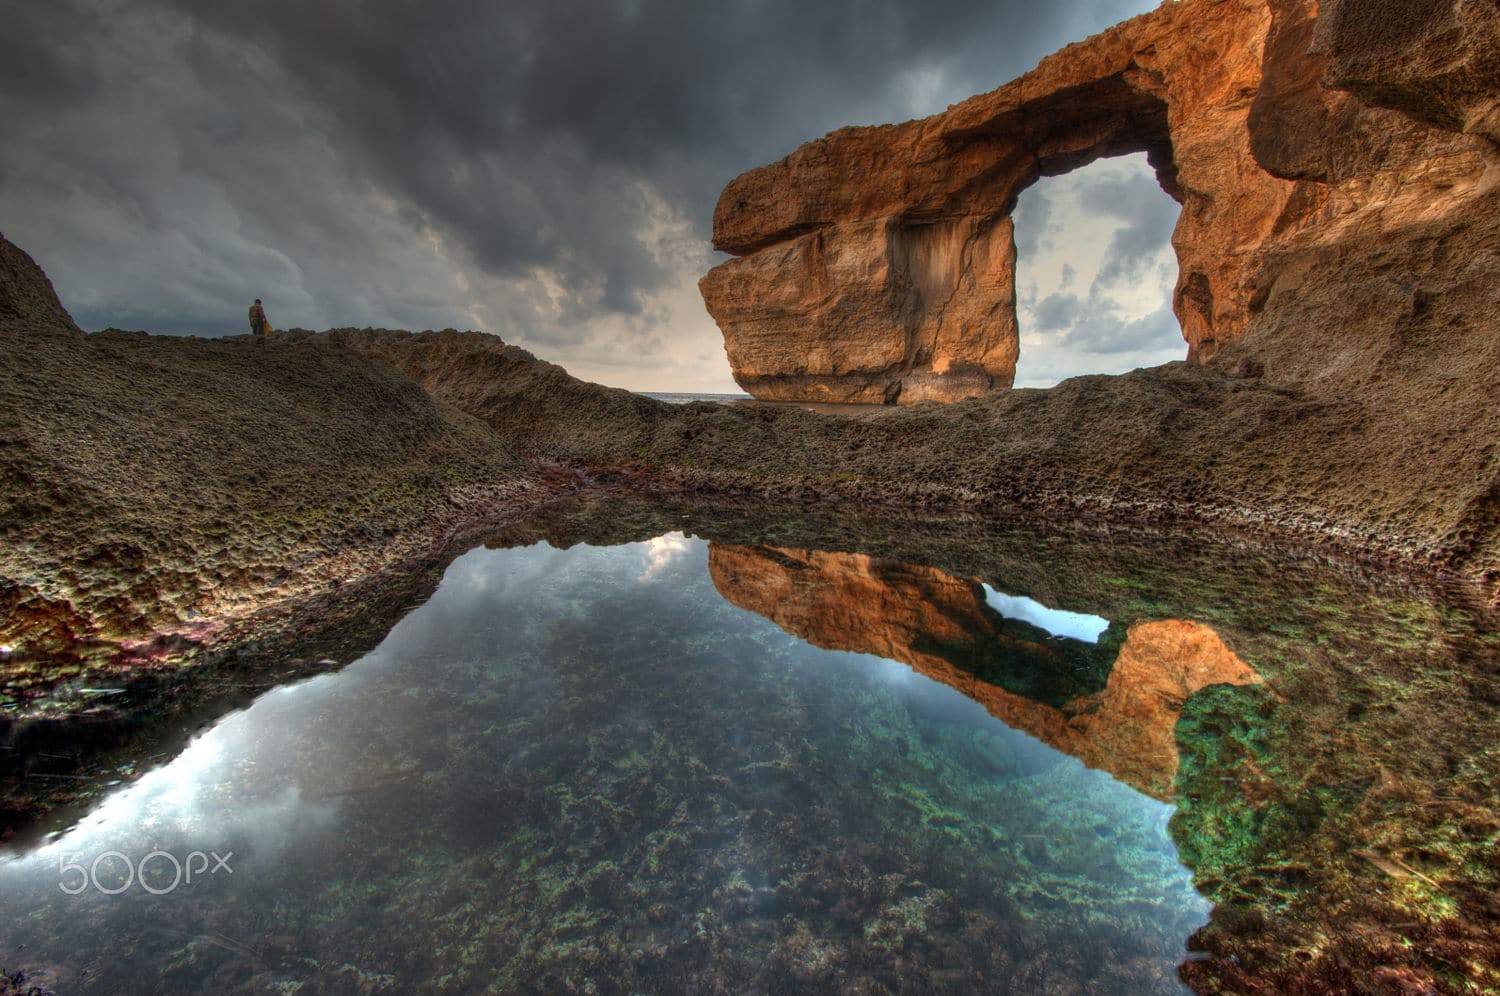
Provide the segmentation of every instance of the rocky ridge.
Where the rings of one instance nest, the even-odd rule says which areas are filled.
[[[548,488],[477,420],[435,399],[399,372],[316,336],[267,342],[153,336],[115,331],[86,335],[75,327],[41,270],[24,253],[0,237],[0,620],[0,668],[7,699],[86,671],[83,659],[154,653],[149,644],[163,638],[203,640],[234,618],[274,600],[345,581],[394,563],[464,517],[501,513]],[[31,647],[54,665],[40,673],[27,662]]]

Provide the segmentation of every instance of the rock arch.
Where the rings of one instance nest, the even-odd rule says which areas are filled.
[[[1014,279],[1016,255],[1010,214],[1020,192],[1043,176],[1063,174],[1100,158],[1144,151],[1168,194],[1184,206],[1174,236],[1181,274],[1173,303],[1192,360],[1206,359],[1245,328],[1255,297],[1253,273],[1260,245],[1275,232],[1296,184],[1263,170],[1253,155],[1247,121],[1262,80],[1262,62],[1273,13],[1265,0],[1181,0],[1060,51],[1018,80],[926,119],[891,126],[844,129],[801,147],[781,162],[743,174],[724,190],[714,216],[714,245],[739,257],[713,269],[699,284],[709,311],[721,328],[736,380],[754,396],[773,399],[872,402],[952,401],[1012,385],[1018,351]]]

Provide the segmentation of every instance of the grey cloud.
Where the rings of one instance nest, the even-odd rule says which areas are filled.
[[[1176,264],[1168,237],[1178,213],[1177,205],[1159,188],[1143,155],[1122,161],[1098,164],[1048,187],[1054,204],[1050,223],[1061,231],[1036,259],[1021,255],[1017,284],[1032,291],[1020,296],[1020,320],[1024,332],[1017,383],[1042,387],[1061,378],[1091,372],[1116,372],[1182,358],[1186,350],[1179,327],[1169,305]],[[1023,204],[1034,195],[1035,187],[1024,195]],[[1153,308],[1150,314],[1137,318],[1143,308]]]
[[[1095,305],[1062,336],[1061,341],[1065,347],[1087,353],[1111,355],[1136,352],[1147,353],[1183,350],[1181,329],[1169,305],[1165,304],[1147,316],[1133,320],[1120,320],[1117,312],[1107,302]]]
[[[1018,258],[1026,258],[1045,249],[1050,249],[1054,246],[1053,238],[1063,232],[1062,224],[1055,218],[1052,201],[1042,190],[1038,184],[1022,191],[1012,215],[1014,223],[1014,235]]]
[[[1117,218],[1123,223],[1115,232],[1106,251],[1105,262],[1096,276],[1093,287],[1097,291],[1126,282],[1139,281],[1149,273],[1157,263],[1159,253],[1170,245],[1170,239],[1179,214],[1179,208],[1150,176],[1135,174],[1125,177],[1105,179],[1086,186],[1079,196],[1084,210]]]
[[[0,106],[8,136],[0,151],[0,225],[47,266],[81,322],[216,334],[240,329],[245,301],[265,296],[276,324],[480,325],[543,348],[646,358],[660,352],[666,315],[651,295],[708,265],[708,224],[717,191],[734,175],[841,124],[903,119],[1000,84],[1064,42],[1146,8],[1150,0],[1076,0],[1068,5],[986,0],[833,0],[750,0],[722,5],[656,0],[610,5],[563,0],[495,4],[471,0],[288,0],[211,4],[190,0],[51,0],[9,12],[0,45]]]
[[[40,4],[15,4],[5,10],[5,30],[0,33],[0,93],[25,99],[35,106],[49,107],[95,96],[100,90],[99,71],[88,47],[74,43],[73,39],[87,36],[94,29],[85,10],[64,6],[56,8]],[[36,44],[40,38],[47,38],[47,44]]]
[[[1044,334],[1062,333],[1054,340],[1065,348],[1083,353],[1113,355],[1132,352],[1155,353],[1165,350],[1181,350],[1183,346],[1180,326],[1168,302],[1147,316],[1137,319],[1123,318],[1120,304],[1107,296],[1092,295],[1085,300],[1074,294],[1055,292],[1028,307],[1025,326],[1031,331]]]
[[[1085,304],[1077,295],[1057,292],[1050,295],[1036,304],[1033,309],[1034,327],[1039,331],[1046,332],[1063,330],[1073,325],[1083,310]]]

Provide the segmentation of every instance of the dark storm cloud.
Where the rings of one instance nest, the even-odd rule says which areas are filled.
[[[1001,84],[1059,45],[1147,7],[1147,0],[1082,0],[1058,5],[1012,0],[756,0],[713,4],[678,0],[487,2],[476,0],[275,0],[212,4],[189,0],[49,0],[9,12],[0,39],[0,108],[8,135],[0,151],[0,227],[48,265],[80,321],[179,331],[238,331],[244,302],[263,293],[280,324],[391,323],[415,326],[488,322],[493,331],[545,347],[618,349],[623,362],[659,351],[668,315],[652,294],[706,266],[708,227],[716,192],[734,175],[839,125],[904,119]],[[593,325],[613,315],[619,342],[599,345]]]
[[[71,41],[87,35],[90,28],[86,12],[62,4],[56,8],[41,4],[24,5],[16,4],[4,12],[5,30],[0,32],[0,92],[9,97],[25,99],[36,106],[47,107],[90,96],[98,91],[99,81],[87,47]],[[47,39],[47,44],[38,44],[38,39]]]

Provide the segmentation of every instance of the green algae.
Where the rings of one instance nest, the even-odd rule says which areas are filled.
[[[1500,883],[1496,868],[1497,739],[1495,638],[1481,616],[1418,600],[1381,597],[1362,604],[1348,621],[1326,605],[1303,603],[1299,611],[1317,626],[1265,627],[1254,643],[1267,686],[1208,689],[1189,702],[1176,729],[1181,754],[1173,835],[1200,888],[1219,905],[1200,940],[1221,955],[1219,962],[1194,964],[1192,982],[1204,988],[1245,986],[1248,979],[1322,978],[1321,986],[1357,985],[1381,972],[1449,992],[1482,992],[1500,984],[1496,966],[1500,953],[1490,901]]]

